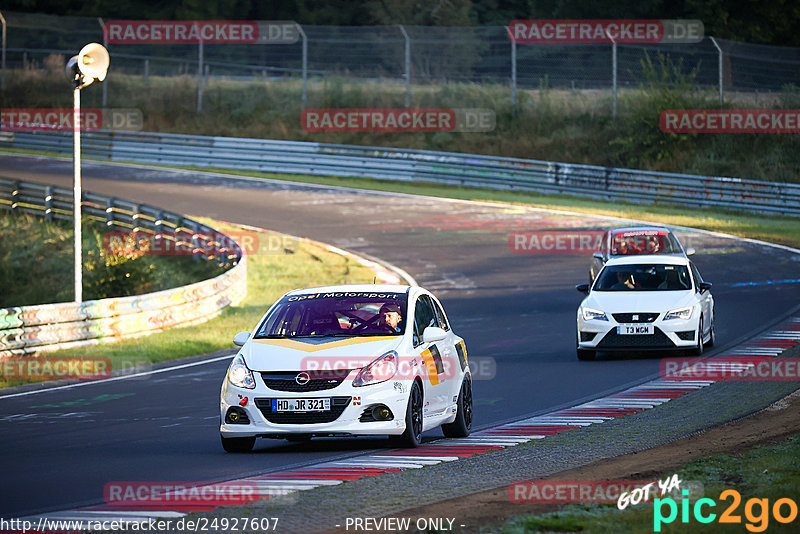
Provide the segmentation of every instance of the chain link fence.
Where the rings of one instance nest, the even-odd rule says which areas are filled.
[[[613,44],[513,44],[504,26],[455,27],[387,26],[300,26],[302,38],[292,44],[158,44],[108,44],[113,72],[144,76],[196,76],[200,90],[207,76],[247,80],[270,79],[295,79],[303,81],[302,106],[306,98],[305,86],[308,80],[326,80],[332,77],[365,81],[391,81],[405,85],[407,107],[410,103],[411,91],[427,85],[453,83],[493,84],[508,87],[514,103],[517,90],[543,88],[609,90],[613,87],[634,88],[647,81],[644,65],[649,61],[657,64],[659,55],[669,58],[669,65],[681,74],[692,75],[697,89],[709,89],[739,92],[775,92],[800,83],[800,48],[757,45],[707,37],[697,44],[616,44],[617,68],[613,68]],[[72,55],[90,41],[103,43],[103,19],[16,13],[3,11],[2,16],[7,36],[3,49],[3,79],[7,70],[38,68],[50,54]],[[108,83],[103,86],[105,106]]]

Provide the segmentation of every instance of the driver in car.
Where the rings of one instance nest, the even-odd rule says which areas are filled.
[[[379,319],[378,326],[386,330],[397,333],[400,333],[400,324],[402,320],[401,310],[398,304],[392,303],[386,303],[381,308],[379,312]]]

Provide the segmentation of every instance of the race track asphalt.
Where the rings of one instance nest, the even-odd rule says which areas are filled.
[[[573,286],[587,280],[588,256],[571,254],[512,254],[507,237],[514,230],[601,229],[616,223],[598,217],[561,214],[516,207],[262,180],[244,180],[216,174],[83,162],[83,189],[185,213],[267,228],[328,243],[354,252],[377,257],[403,268],[441,298],[455,331],[466,339],[470,357],[494,364],[497,374],[474,381],[476,427],[483,427],[546,411],[641,382],[658,373],[658,356],[606,357],[594,362],[579,362],[575,356],[575,311],[582,297]],[[228,361],[218,361],[143,377],[0,399],[0,473],[0,518],[102,503],[104,485],[112,481],[212,481],[238,478],[389,446],[381,439],[321,439],[305,444],[260,440],[253,455],[224,454],[218,440],[218,392]],[[800,302],[800,283],[767,283],[796,278],[800,259],[790,251],[693,231],[677,232],[683,243],[699,250],[694,259],[705,279],[714,283],[718,348],[769,325]],[[71,161],[6,155],[0,156],[0,176],[71,187]],[[438,430],[427,434],[429,439],[441,436]]]

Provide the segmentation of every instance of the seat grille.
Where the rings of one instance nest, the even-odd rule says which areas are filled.
[[[671,348],[675,348],[675,344],[658,328],[654,326],[654,333],[651,335],[618,335],[615,329],[610,330],[597,345],[597,349],[634,348],[650,348],[654,349],[661,348],[667,349]]]
[[[632,313],[616,313],[612,314],[613,318],[619,323],[650,323],[655,321],[659,314],[656,312],[636,313],[630,312]]]

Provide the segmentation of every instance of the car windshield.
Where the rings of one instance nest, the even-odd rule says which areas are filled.
[[[674,235],[667,231],[661,230],[638,230],[634,231],[626,231],[613,234],[611,238],[611,255],[667,254],[680,253],[682,252],[680,245]]]
[[[407,294],[403,293],[377,292],[328,292],[288,296],[281,300],[268,315],[257,330],[254,338],[341,337],[366,336],[384,336],[399,335],[403,330],[405,325]]]
[[[659,291],[688,290],[692,287],[689,273],[687,267],[683,265],[645,264],[623,265],[606,266],[601,272],[593,288],[596,291]]]

